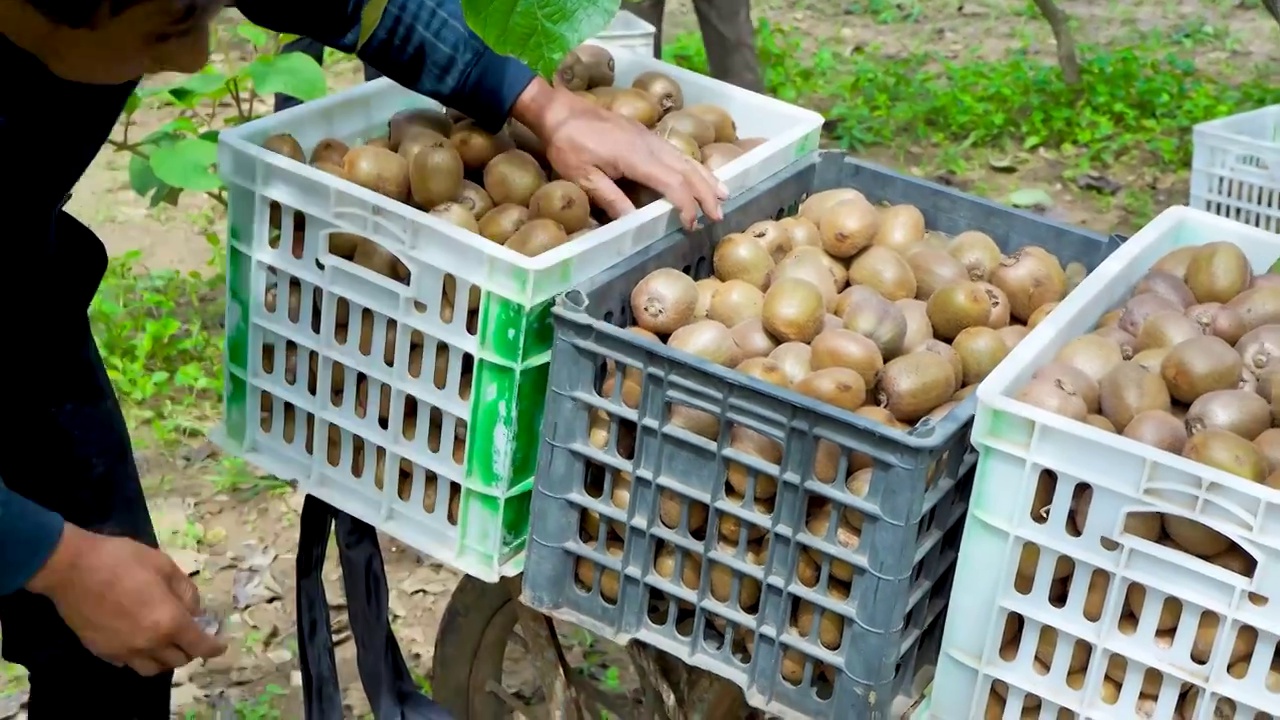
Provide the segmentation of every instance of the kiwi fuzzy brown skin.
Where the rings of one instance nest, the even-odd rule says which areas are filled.
[[[1200,397],[1213,391],[1233,389],[1237,387],[1243,367],[1241,358],[1230,345],[1220,338],[1207,335],[1188,339],[1172,347],[1161,363],[1160,373],[1173,398],[1185,404],[1192,404]]]
[[[307,156],[298,142],[291,134],[277,134],[268,137],[263,143],[263,148],[301,163],[307,163]]]
[[[709,311],[711,300],[716,289],[722,284],[720,280],[714,277],[709,277],[695,282],[699,294],[693,317],[696,320],[706,319]]]
[[[899,252],[904,252],[909,248],[921,243],[925,237],[926,227],[924,216],[916,206],[903,204],[891,206],[880,211],[880,223],[872,242],[873,246],[880,246]]]
[[[456,150],[451,146],[444,147],[423,148],[415,154],[410,164],[410,193],[414,204],[419,208],[428,209],[452,200],[458,196],[464,176],[464,167]]]
[[[744,151],[735,145],[724,143],[712,143],[701,147],[702,165],[713,171],[717,170],[743,155]]]
[[[1269,428],[1254,438],[1253,444],[1266,459],[1268,464],[1268,473],[1274,473],[1280,469],[1280,428]]]
[[[797,342],[781,343],[768,357],[779,364],[793,384],[812,371],[811,361],[812,355],[811,345]]]
[[[1047,303],[1036,309],[1026,323],[1026,327],[1030,330],[1036,327],[1057,307],[1058,303]]]
[[[403,202],[409,200],[410,176],[408,162],[395,153],[387,149],[365,145],[351,149],[344,158],[343,169],[346,176],[349,180],[361,186],[390,198]]]
[[[452,143],[445,137],[431,130],[423,128],[414,128],[406,134],[396,149],[397,153],[412,165],[413,160],[420,151],[427,148],[436,148],[453,147]]]
[[[840,293],[849,283],[848,272],[844,262],[831,256],[820,248],[807,246],[795,248],[787,254],[779,264],[802,261],[806,261],[810,264],[815,264],[824,269],[832,284],[832,289]]]
[[[676,81],[666,74],[655,71],[646,71],[637,76],[632,83],[632,87],[651,96],[663,114],[680,110],[684,107],[684,98],[682,89]]]
[[[947,246],[947,252],[965,267],[972,281],[987,281],[994,270],[1003,261],[1003,255],[999,247],[989,235],[978,231],[967,231],[955,236]]]
[[[1280,323],[1280,285],[1263,285],[1246,290],[1225,303],[1226,307],[1238,313],[1243,321],[1246,331],[1254,329],[1263,325]]]
[[[714,275],[722,281],[737,280],[745,282],[762,291],[769,286],[771,273],[775,266],[774,260],[764,245],[745,233],[733,233],[725,236],[715,248],[712,259],[712,264]]]
[[[585,192],[575,183],[564,180],[555,180],[537,189],[530,198],[529,205],[531,215],[536,218],[546,218],[556,221],[569,233],[576,232],[586,227],[590,220],[590,202]]]
[[[484,188],[496,204],[500,205],[509,203],[527,206],[534,193],[547,182],[546,174],[533,156],[521,150],[510,150],[496,156],[484,169]]]
[[[661,137],[683,154],[696,162],[701,163],[703,159],[700,147],[694,138],[677,130],[670,128],[653,130],[656,134]]]
[[[886,409],[900,422],[911,424],[917,422],[935,408],[950,400],[956,389],[953,369],[947,361],[934,353],[918,351],[892,359],[885,365],[877,379],[874,392],[876,404]]]
[[[1226,430],[1247,440],[1251,441],[1271,426],[1271,408],[1268,402],[1255,393],[1246,390],[1229,389],[1215,391],[1204,394],[1191,404],[1185,419],[1188,432],[1193,435],[1208,429]]]
[[[865,196],[858,190],[851,188],[836,188],[828,190],[820,191],[811,195],[802,202],[798,209],[798,216],[806,219],[820,227],[821,218],[829,208],[842,201],[856,199],[866,202]]]
[[[908,263],[896,252],[885,247],[873,245],[866,248],[851,260],[848,271],[849,282],[858,285],[867,285],[877,290],[882,296],[891,301],[915,297],[917,286],[916,279]]]
[[[478,234],[479,230],[478,223],[470,208],[462,203],[450,201],[438,205],[430,209],[430,214],[456,226]]]
[[[683,110],[702,119],[712,126],[714,133],[712,142],[725,143],[735,143],[739,141],[736,125],[732,116],[722,108],[713,104],[702,103],[686,106]]]
[[[953,370],[957,387],[965,387],[963,362],[959,354],[951,345],[936,339],[930,339],[920,346],[919,350],[925,352],[931,352],[940,356],[950,364]]]
[[[1159,375],[1162,371],[1162,365],[1164,360],[1173,348],[1153,348],[1138,353],[1133,356],[1131,360],[1149,371]]]
[[[666,344],[670,347],[693,354],[711,362],[727,367],[735,367],[743,361],[741,349],[734,342],[731,330],[721,323],[711,320],[703,320],[684,325],[672,332]]]
[[[681,110],[667,113],[655,126],[655,131],[673,130],[691,137],[699,147],[707,145],[716,141],[716,129],[702,117],[696,114]]]
[[[1136,294],[1128,300],[1121,309],[1121,314],[1116,327],[1136,337],[1146,319],[1152,315],[1159,312],[1182,311],[1178,304],[1166,297],[1153,293]]]
[[[1057,381],[1060,385],[1081,398],[1090,414],[1099,413],[1100,403],[1099,383],[1087,374],[1075,367],[1062,362],[1055,361],[1036,370],[1031,379],[1049,379]]]
[[[1180,420],[1168,412],[1160,410],[1150,410],[1137,414],[1125,429],[1123,436],[1159,449],[1176,454],[1181,452],[1187,441],[1188,435],[1186,428]]]
[[[917,282],[916,298],[926,302],[941,288],[959,284],[969,279],[968,271],[959,261],[944,251],[935,248],[921,247],[906,254],[906,260]]]
[[[334,138],[326,138],[321,140],[313,147],[309,162],[314,165],[320,162],[326,162],[341,165],[346,154],[350,148],[345,142]]]
[[[453,122],[446,113],[430,109],[412,108],[397,112],[390,119],[388,123],[388,140],[392,149],[398,149],[400,143],[405,136],[416,128],[424,128],[429,129],[447,138],[452,132]]]
[[[884,364],[879,348],[869,338],[842,328],[822,331],[810,344],[810,366],[812,370],[820,370],[833,367],[843,367],[857,372],[862,378],[866,387],[871,387]]]
[[[1186,271],[1192,257],[1199,248],[1195,246],[1188,246],[1176,249],[1163,256],[1153,264],[1152,269],[1169,273],[1174,276],[1185,281]]]
[[[731,327],[732,336],[743,354],[744,359],[759,358],[766,357],[778,347],[778,343],[764,330],[761,319],[757,317],[745,320]],[[791,385],[789,378],[786,383],[774,383],[776,384]]]
[[[762,316],[765,329],[780,342],[810,342],[820,333],[824,325],[825,305],[821,291],[812,283],[796,278],[784,278],[771,285],[765,295]]]
[[[553,76],[553,86],[572,91],[585,91],[590,86],[591,68],[575,50],[567,53],[558,66]]]
[[[670,268],[661,268],[652,272],[637,284],[630,296],[631,309],[637,325],[658,335],[666,335],[691,322],[698,297],[698,290],[694,280],[678,270]]]
[[[836,309],[839,298],[835,289],[835,283],[830,270],[821,262],[814,259],[793,259],[785,258],[782,262],[778,263],[770,273],[769,286],[788,278],[804,280],[819,290],[823,297],[825,311],[831,312]]]
[[[1131,359],[1137,353],[1137,340],[1131,335],[1123,331],[1116,327],[1105,327],[1095,330],[1092,334],[1107,338],[1113,340],[1120,346],[1123,359],[1127,360]]]
[[[646,93],[633,89],[620,89],[606,95],[604,99],[605,109],[637,122],[648,128],[654,128],[662,116],[662,111],[658,104]]]
[[[1062,383],[1052,378],[1032,379],[1015,395],[1015,399],[1061,416],[1083,422],[1088,415],[1087,407],[1082,399]]]
[[[1256,384],[1253,391],[1270,404],[1272,415],[1272,427],[1280,427],[1280,369],[1274,369],[1256,374]]]
[[[996,330],[983,326],[965,328],[952,342],[952,347],[961,359],[965,385],[979,383],[1009,354],[1009,347]]]
[[[1244,366],[1261,379],[1263,374],[1280,367],[1280,323],[1260,326],[1246,333],[1235,345],[1235,349],[1242,359]]]
[[[478,224],[479,234],[494,242],[504,243],[524,224],[529,220],[530,214],[525,206],[507,203],[495,207],[480,218]]]
[[[1009,348],[1010,351],[1026,338],[1030,331],[1027,326],[1019,325],[1009,325],[996,330]]]
[[[322,160],[312,163],[312,167],[340,178],[346,179],[346,175],[345,170],[341,164]]]
[[[487,133],[472,122],[468,121],[456,125],[450,137],[450,142],[458,153],[466,168],[470,171],[480,170],[499,154],[515,148],[515,143],[505,131],[499,131],[496,135]]]
[[[1212,242],[1199,247],[1190,259],[1183,279],[1198,303],[1217,302],[1226,303],[1247,289],[1252,281],[1252,270],[1246,256],[1235,244],[1228,242]]]
[[[1228,431],[1216,429],[1207,429],[1191,435],[1181,453],[1184,457],[1254,482],[1263,482],[1267,476],[1267,461],[1260,451],[1249,441]]]
[[[1003,291],[1008,296],[1012,316],[1024,323],[1039,306],[1049,303],[1061,301],[1066,293],[1066,276],[1057,258],[1046,252],[1033,247],[1024,247],[1011,255],[994,268],[988,281]]]
[[[506,242],[504,246],[518,253],[531,257],[538,255],[560,246],[568,241],[568,236],[561,224],[546,218],[531,219],[520,227]]]
[[[939,289],[929,298],[927,305],[930,322],[934,330],[935,336],[943,340],[951,340],[964,330],[971,327],[984,326],[989,322],[992,310],[991,300],[986,290],[979,282],[966,281]]]
[[[907,325],[907,329],[903,344],[903,352],[910,352],[918,349],[928,341],[934,339],[934,332],[927,311],[927,303],[914,299],[903,299],[893,303],[901,310]],[[843,319],[839,317],[840,325],[843,328]]]
[[[848,306],[843,316],[845,329],[864,335],[871,340],[880,348],[881,354],[886,360],[895,358],[902,352],[907,332],[907,322],[901,309],[886,299],[873,289],[865,286],[852,286],[847,290]]]
[[[818,225],[822,240],[822,247],[830,255],[837,258],[851,258],[869,245],[878,230],[880,221],[878,210],[865,199],[854,198],[836,202],[822,212]]]
[[[1192,304],[1185,311],[1185,315],[1198,323],[1204,333],[1218,337],[1232,345],[1236,344],[1247,330],[1244,320],[1239,312],[1221,303]]]
[[[474,218],[478,221],[494,208],[494,204],[492,200],[482,187],[475,183],[464,179],[461,184],[454,201],[466,207],[472,214]]]
[[[781,221],[764,220],[753,224],[741,233],[755,240],[763,246],[775,263],[787,256],[793,250],[793,243],[792,238],[788,231],[789,226],[784,226]],[[844,289],[837,286],[837,290]]]
[[[1199,324],[1188,318],[1179,311],[1165,311],[1155,313],[1146,319],[1136,337],[1136,351],[1164,347],[1173,347],[1185,340],[1204,335]]]
[[[1151,270],[1138,282],[1133,292],[1135,296],[1149,293],[1162,296],[1184,309],[1196,304],[1195,296],[1180,277],[1161,270]]]
[[[612,86],[615,80],[616,62],[611,52],[602,46],[588,43],[584,43],[574,51],[587,67],[588,87]]]
[[[765,293],[743,280],[731,279],[721,283],[712,294],[708,309],[708,318],[719,321],[731,328],[745,321],[762,317],[765,301]]]
[[[1128,424],[1140,413],[1149,410],[1170,411],[1172,404],[1170,395],[1161,378],[1129,360],[1114,366],[1099,382],[1100,414],[1107,418],[1119,432],[1123,433]]]
[[[862,376],[849,368],[831,367],[813,371],[791,387],[802,394],[851,412],[859,408],[866,401],[866,387]]]
[[[1117,433],[1113,424],[1103,416],[1096,414],[1089,414],[1084,420],[1085,423],[1103,431],[1111,433]]]

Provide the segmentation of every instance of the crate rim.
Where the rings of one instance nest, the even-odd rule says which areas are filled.
[[[1028,341],[1050,336],[1057,328],[1047,319],[1013,349],[988,377],[982,381],[974,394],[979,402],[978,413],[998,411],[1014,415],[1068,434],[1073,434],[1141,456],[1154,452],[1163,454],[1157,461],[1173,468],[1240,492],[1251,494],[1262,490],[1280,497],[1280,489],[1270,487],[1150,446],[1035,407],[1003,394],[1012,384],[1015,368],[1027,367],[1042,343]],[[1123,243],[1104,260],[1103,265],[1132,263],[1147,246],[1189,217],[1221,225],[1239,226],[1232,230],[1265,238],[1280,250],[1280,236],[1200,210],[1183,205],[1169,207]],[[1101,265],[1054,309],[1063,315],[1076,315],[1087,309],[1098,289],[1112,281],[1099,272]]]

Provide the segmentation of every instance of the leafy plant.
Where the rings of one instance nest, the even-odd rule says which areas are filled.
[[[496,52],[518,58],[545,77],[550,77],[566,54],[584,41],[598,34],[608,26],[620,8],[620,0],[462,0],[463,13],[467,23],[479,37]]]

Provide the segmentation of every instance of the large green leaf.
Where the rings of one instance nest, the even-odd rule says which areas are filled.
[[[566,54],[584,41],[596,35],[608,26],[620,8],[620,0],[462,0],[463,13],[467,23],[480,38],[496,52],[518,58],[546,77],[550,77]]]
[[[221,181],[213,170],[217,157],[217,143],[200,138],[186,138],[170,145],[156,148],[150,155],[150,165],[156,177],[164,183],[183,190],[210,191],[222,187]]]
[[[282,93],[304,101],[313,100],[325,95],[327,90],[326,77],[322,68],[314,59],[304,53],[291,52],[278,55],[265,55],[257,57],[246,69],[247,74],[252,80],[258,95],[265,96]]]

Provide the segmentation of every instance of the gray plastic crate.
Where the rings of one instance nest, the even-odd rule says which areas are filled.
[[[896,698],[911,694],[916,671],[936,661],[940,628],[965,509],[974,454],[967,443],[975,400],[971,399],[936,423],[899,433],[621,330],[630,323],[630,291],[646,274],[660,267],[679,267],[696,278],[707,277],[717,241],[757,221],[789,214],[808,194],[833,187],[856,187],[873,201],[915,204],[933,229],[952,234],[973,229],[988,232],[1006,251],[1032,243],[1094,269],[1120,242],[863,163],[839,153],[823,153],[777,174],[727,207],[725,221],[692,233],[674,233],[559,299],[553,311],[555,334],[524,584],[526,604],[619,642],[642,641],[739,684],[753,706],[787,718],[886,718]],[[642,373],[642,390],[635,409],[601,392],[607,363]],[[734,427],[746,427],[782,444],[780,463],[771,463],[728,448]],[[720,419],[719,437],[710,440],[665,422],[673,405],[695,407]],[[814,621],[804,636],[788,628],[800,602],[825,612],[840,635],[837,648],[823,646]],[[847,550],[831,532],[809,531],[807,520],[861,515],[860,541]],[[853,452],[873,470],[868,489],[859,499],[841,482],[848,476]],[[814,476],[814,456],[821,441],[840,447],[837,471]],[[743,504],[726,493],[728,467],[751,468]],[[599,448],[588,439],[591,414],[608,416],[608,439]],[[772,502],[755,500],[763,475],[777,483]],[[658,550],[675,554],[675,573],[655,570]],[[660,518],[660,495],[674,499],[680,518]],[[631,478],[627,502],[611,503],[619,477]],[[595,540],[582,520],[591,514],[601,518]],[[616,602],[600,591],[616,582]],[[743,542],[754,534],[763,548]]]

